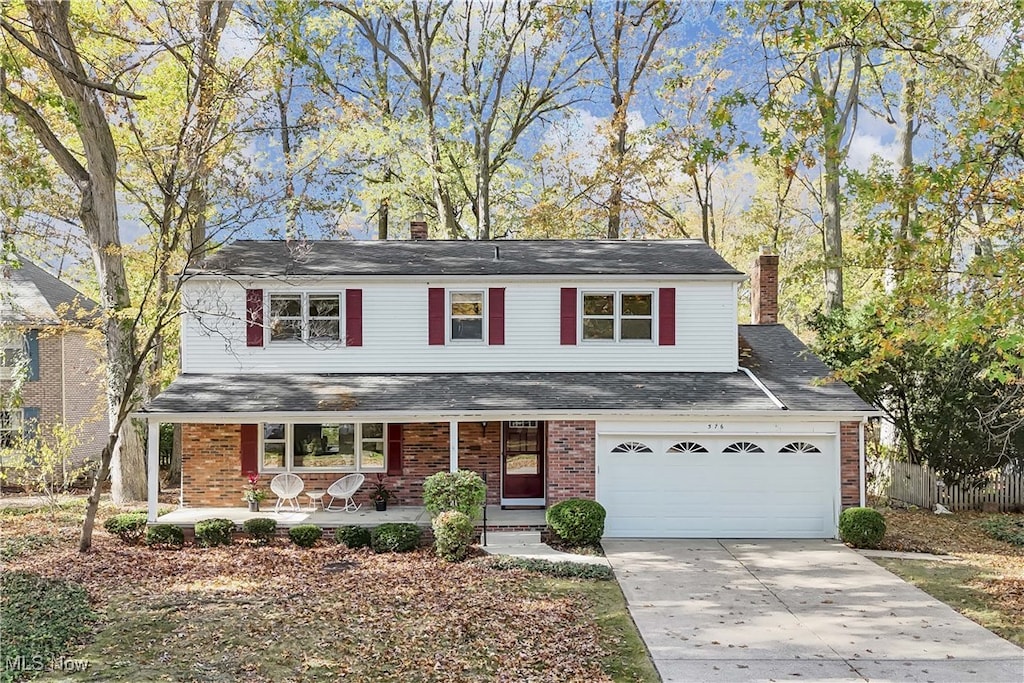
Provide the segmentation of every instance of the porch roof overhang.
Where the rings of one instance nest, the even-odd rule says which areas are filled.
[[[410,421],[462,419],[578,419],[614,416],[657,417],[728,415],[797,417],[746,371],[726,373],[679,372],[675,373],[628,372],[581,373],[552,372],[372,374],[183,374],[135,415],[140,418],[164,422],[210,422],[293,421],[299,419]],[[799,415],[826,419],[862,419],[866,413],[850,406],[822,404],[818,410],[800,410]]]

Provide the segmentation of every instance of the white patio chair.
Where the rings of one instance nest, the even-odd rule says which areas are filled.
[[[276,476],[271,480],[270,487],[271,491],[278,496],[275,506],[275,512],[279,512],[282,505],[288,505],[292,510],[296,511],[300,510],[300,506],[298,498],[304,488],[304,483],[300,477],[291,473],[283,473]]]
[[[356,505],[352,499],[364,482],[365,478],[363,474],[357,473],[345,476],[335,482],[328,488],[327,492],[331,499],[325,510],[334,511],[338,511],[355,512],[362,506]],[[345,502],[343,507],[334,507],[335,500],[340,500]]]

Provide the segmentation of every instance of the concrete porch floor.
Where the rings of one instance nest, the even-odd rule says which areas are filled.
[[[364,505],[356,512],[313,510],[304,507],[298,511],[283,508],[275,513],[272,506],[262,506],[261,512],[250,512],[245,507],[201,507],[193,508],[183,507],[159,516],[156,522],[191,527],[198,521],[214,518],[228,519],[239,524],[253,518],[264,517],[277,520],[279,526],[288,527],[303,524],[315,524],[323,528],[332,528],[349,525],[362,526],[376,526],[383,523],[406,522],[429,526],[431,517],[424,507],[414,506],[389,507],[385,512],[376,512],[372,505]],[[541,530],[546,526],[544,510],[504,510],[497,506],[487,506],[487,529]],[[482,524],[482,520],[478,520],[478,525]]]

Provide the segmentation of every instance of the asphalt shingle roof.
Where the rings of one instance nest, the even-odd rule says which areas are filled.
[[[202,267],[187,272],[255,276],[308,275],[619,275],[743,275],[701,240],[624,241],[620,240],[522,240],[476,241],[410,240],[399,241],[341,240],[300,242],[239,240],[224,247],[206,259]]]
[[[739,325],[739,336],[750,346],[751,354],[741,357],[741,365],[747,368],[790,410],[828,410],[858,412],[875,412],[874,408],[865,402],[845,382],[828,380],[831,370],[817,357],[789,330],[784,325]]]
[[[673,411],[737,410],[775,410],[775,404],[743,373],[653,373],[649,372],[581,373],[518,372],[514,373],[367,374],[306,374],[182,375],[142,410],[147,413],[226,413],[330,411],[375,412],[422,410],[426,412],[442,411],[627,410]]]
[[[6,269],[0,276],[0,323],[17,323],[56,324],[62,321],[77,321],[96,310],[97,304],[73,288],[27,260],[19,257],[20,267]]]

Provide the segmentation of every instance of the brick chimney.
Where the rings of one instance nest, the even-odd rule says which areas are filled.
[[[751,323],[756,324],[774,324],[778,322],[778,272],[779,256],[771,254],[769,246],[763,246],[754,264],[751,279]]]
[[[422,213],[417,213],[410,223],[410,236],[412,240],[424,240],[428,239],[428,230],[427,223]]]

